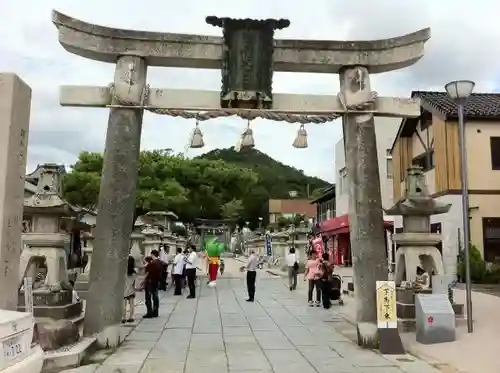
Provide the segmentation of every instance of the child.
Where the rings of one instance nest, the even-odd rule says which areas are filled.
[[[134,322],[135,304],[135,285],[136,275],[135,264],[135,260],[132,256],[128,256],[127,271],[125,286],[123,307],[123,316],[122,323],[130,323]],[[129,319],[126,318],[127,302],[129,306]]]

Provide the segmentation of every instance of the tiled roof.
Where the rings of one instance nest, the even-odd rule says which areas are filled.
[[[466,102],[464,114],[466,118],[489,119],[500,119],[500,93],[473,93]],[[420,91],[412,91],[412,97],[418,97],[422,100],[422,105],[425,109],[426,104],[438,111],[447,117],[457,117],[457,106],[446,92]]]

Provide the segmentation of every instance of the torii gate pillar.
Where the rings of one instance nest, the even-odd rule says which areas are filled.
[[[119,323],[122,317],[122,305],[116,298],[123,298],[125,274],[136,199],[136,188],[139,163],[143,110],[134,108],[112,108],[109,115],[98,205],[98,211],[95,234],[95,248],[89,278],[90,284],[87,299],[84,328],[86,335],[97,335],[99,345],[103,347],[115,346],[120,343]],[[126,102],[132,105],[140,105],[146,83],[147,66],[144,59],[136,56],[122,56],[117,60],[113,87],[113,102]]]

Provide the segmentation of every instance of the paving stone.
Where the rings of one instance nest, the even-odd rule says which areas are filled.
[[[97,368],[97,370],[93,373],[139,373],[142,367],[142,363],[141,365],[118,365],[120,366],[114,365],[108,365],[104,364]]]
[[[223,278],[218,281],[216,288],[207,288],[204,280],[198,290],[199,297],[195,301],[164,294],[160,304],[160,319],[141,320],[135,325],[122,328],[127,335],[124,343],[100,365],[86,366],[86,370],[66,373],[295,373],[439,373],[435,368],[417,358],[413,362],[400,361],[392,357],[386,358],[373,351],[360,348],[348,338],[356,329],[342,319],[335,308],[331,310],[307,307],[303,298],[289,292],[282,279],[258,279],[257,302],[245,303],[245,281],[241,278]]]
[[[191,338],[189,349],[192,350],[224,350],[224,345],[222,337],[222,334],[193,334]]]
[[[291,327],[283,327],[281,328],[283,332],[293,345],[298,346],[314,346],[323,344],[322,340],[311,333],[309,329],[305,326]]]
[[[298,346],[297,349],[310,363],[317,361],[326,361],[339,359],[340,355],[327,346],[323,345],[321,346]]]
[[[309,363],[307,359],[302,356],[297,350],[266,350],[264,351],[272,367],[273,371],[277,373],[296,372],[312,373],[316,371]]]
[[[247,322],[246,326],[224,326],[223,331],[224,338],[228,336],[237,336],[252,335],[252,331],[248,325],[248,323]]]
[[[318,360],[310,361],[310,364],[320,373],[360,373],[360,368],[354,366],[348,359],[344,358],[336,358],[338,359]]]
[[[227,351],[227,356],[228,360],[229,370],[236,371],[268,371],[272,369],[266,357],[261,350],[250,350],[236,351],[233,352]]]
[[[94,373],[97,369],[99,366],[99,364],[92,364],[83,366],[77,368],[64,370],[64,373]]]
[[[254,335],[258,342],[264,350],[272,349],[289,350],[293,350],[294,347],[287,338],[281,331],[254,331]]]
[[[126,340],[131,341],[148,341],[160,339],[159,338],[163,329],[161,329],[154,333],[133,331],[126,339]]]
[[[139,373],[156,373],[161,372],[182,373],[184,370],[184,365],[185,367],[184,361],[172,363],[172,361],[168,359],[161,358],[155,359],[157,358],[148,358],[144,363]]]
[[[338,332],[332,327],[326,326],[326,328],[323,322],[323,325],[313,326],[308,326],[308,330],[313,334],[315,338],[318,338],[321,342],[325,343],[334,342],[351,342],[348,338]]]

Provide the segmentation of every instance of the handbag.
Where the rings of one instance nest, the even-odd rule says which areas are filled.
[[[293,268],[296,272],[299,268],[299,265],[297,261],[295,261],[293,265]]]

